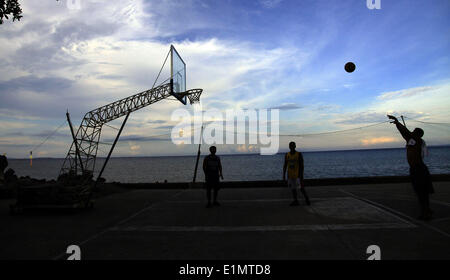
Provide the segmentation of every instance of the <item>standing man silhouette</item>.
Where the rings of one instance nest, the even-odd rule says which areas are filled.
[[[283,181],[287,180],[286,179],[286,170],[288,174],[288,187],[291,189],[294,201],[289,205],[294,206],[300,205],[297,196],[297,189],[299,188],[305,198],[306,204],[310,206],[310,201],[308,196],[304,188],[304,164],[303,157],[301,152],[296,151],[296,142],[290,142],[289,145],[290,152],[285,155],[285,159],[283,169]]]
[[[222,167],[220,159],[216,154],[217,150],[215,146],[211,146],[209,150],[210,150],[210,155],[206,156],[203,162],[203,170],[205,174],[206,188],[207,192],[207,196],[208,202],[206,207],[210,209],[213,205],[216,206],[220,206],[217,200],[218,193],[219,189],[219,177],[223,180]],[[214,190],[214,199],[213,204],[211,204],[211,190]]]
[[[8,163],[6,155],[0,155],[0,184],[5,182],[4,173],[4,171],[8,165]]]
[[[415,128],[413,132],[410,132],[405,126],[400,123],[396,117],[388,115],[388,118],[392,120],[404,139],[406,140],[407,160],[410,167],[410,176],[413,188],[418,198],[420,207],[421,214],[418,218],[422,220],[430,220],[432,217],[432,212],[430,208],[429,198],[429,194],[435,193],[432,183],[429,171],[423,160],[423,158],[426,152],[426,147],[425,142],[422,138],[425,132],[420,128]]]

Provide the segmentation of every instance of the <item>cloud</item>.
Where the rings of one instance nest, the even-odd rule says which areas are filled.
[[[75,57],[73,52],[83,52],[83,43],[92,39],[110,35],[116,31],[118,27],[115,22],[109,22],[97,21],[95,24],[89,25],[78,19],[67,19],[56,22],[48,22],[40,20],[33,25],[41,26],[41,29],[35,27],[31,29],[32,35],[26,33],[25,37],[15,39],[22,41],[15,52],[9,60],[13,62],[15,66],[19,67],[23,70],[39,73],[43,70],[53,70],[70,67],[74,65],[80,65],[87,62]],[[28,23],[22,29],[29,30]]]
[[[165,125],[163,126],[159,126],[155,128],[158,129],[163,129],[168,130],[173,128],[175,126],[171,125]]]
[[[0,92],[6,93],[12,91],[25,90],[37,92],[41,92],[50,93],[59,92],[68,88],[73,85],[73,81],[69,79],[60,77],[46,77],[40,78],[34,75],[29,75],[16,78],[6,81],[0,81]]]
[[[391,137],[375,137],[373,138],[361,139],[361,142],[363,146],[368,146],[381,144],[392,143],[399,141],[395,138]]]
[[[138,145],[130,145],[130,150],[133,151],[137,151],[141,149],[142,148]]]
[[[4,133],[8,130],[15,130],[13,133],[23,133],[16,130],[21,130],[31,128],[35,125],[26,122],[18,121],[12,121],[0,120],[0,124],[1,132]]]
[[[227,1],[206,2],[195,0],[173,1],[113,0],[82,1],[81,10],[69,10],[63,1],[23,1],[23,8],[26,15],[22,21],[0,27],[0,43],[2,50],[0,61],[0,115],[5,124],[1,129],[2,134],[18,135],[8,143],[38,143],[51,126],[64,120],[66,108],[70,109],[73,123],[76,127],[86,112],[150,88],[160,69],[170,45],[174,44],[188,65],[188,88],[204,88],[202,99],[205,109],[269,108],[285,110],[281,121],[291,122],[283,128],[297,133],[339,130],[384,121],[387,111],[423,120],[446,121],[450,102],[449,84],[438,80],[448,77],[448,60],[442,59],[447,54],[434,51],[442,45],[445,32],[439,31],[440,25],[433,26],[433,44],[428,44],[429,40],[417,40],[419,30],[413,21],[404,20],[412,25],[414,44],[424,47],[423,51],[405,49],[386,28],[401,28],[402,35],[404,26],[396,24],[398,17],[380,20],[380,26],[351,4],[312,1],[306,5],[277,0],[265,0],[256,2],[236,1],[232,5]],[[162,133],[156,129],[171,129],[170,113],[181,106],[179,102],[162,101],[132,114],[122,139],[139,142],[153,141],[152,148],[141,145],[141,152],[177,151],[166,136],[149,136]],[[431,71],[414,71],[417,67],[408,63],[412,54],[422,53],[427,63],[418,56],[416,60],[421,67],[440,59],[442,64]],[[358,71],[349,76],[343,69],[343,64],[350,59],[358,63]],[[360,138],[369,141],[373,135],[346,140],[346,145],[361,147]],[[102,133],[103,139],[113,141],[116,132],[105,129]],[[48,149],[49,153],[64,156],[68,150]],[[169,77],[167,66],[161,74],[159,83]],[[328,141],[323,141],[322,146],[329,147],[334,143],[331,135]],[[358,21],[358,25],[348,25],[348,18]],[[431,45],[436,59],[430,56],[427,50]],[[130,146],[122,149],[123,154],[130,153]],[[308,145],[318,147],[315,138]],[[364,5],[360,5],[363,12],[369,12]],[[115,126],[120,128],[121,120],[116,121]],[[289,6],[282,10],[276,7]],[[5,120],[17,121],[12,124]]]
[[[282,1],[283,0],[260,0],[261,5],[265,8],[266,8],[270,9],[275,7],[279,5]]]
[[[341,119],[343,116],[343,119],[334,121],[337,124],[367,124],[385,122],[387,121],[387,113],[377,112],[360,112],[352,114],[346,116],[341,114]],[[397,116],[403,115],[412,118],[420,118],[426,115],[423,113],[409,112],[405,111],[403,112],[390,112],[390,114]]]
[[[166,134],[168,135],[152,136],[130,135],[126,136],[122,136],[120,137],[120,141],[124,142],[128,141],[139,142],[150,142],[167,141],[171,141],[170,134]],[[101,141],[108,142],[113,142],[114,140],[114,138],[107,138]]]
[[[141,154],[141,146],[133,143],[132,142],[128,142],[129,147],[129,151],[131,154],[132,155],[136,155]]]
[[[123,79],[126,77],[121,75],[116,75],[110,74],[112,75],[104,74],[106,75],[101,75],[97,76],[98,79],[115,80],[119,79]]]
[[[426,86],[424,87],[420,87],[412,88],[396,91],[387,92],[380,94],[377,98],[380,100],[384,100],[395,99],[414,96],[419,95],[433,91],[437,89],[438,88],[430,86]]]
[[[338,110],[342,107],[341,106],[333,104],[329,104],[325,105],[318,105],[313,109],[320,112],[323,111],[327,111]]]
[[[160,68],[170,43],[174,43],[188,63],[188,88],[204,88],[203,99],[206,105],[210,103],[220,104],[221,108],[243,106],[247,103],[255,103],[254,94],[249,92],[249,86],[256,90],[263,89],[266,82],[261,77],[271,72],[274,80],[288,64],[282,62],[291,60],[297,50],[280,46],[276,48],[267,48],[241,40],[218,39],[214,37],[177,39],[173,38],[161,40],[161,36],[167,37],[197,28],[212,28],[205,17],[190,17],[200,12],[192,1],[169,2],[123,1],[89,1],[83,1],[81,10],[69,11],[65,5],[26,3],[23,9],[28,11],[27,19],[19,24],[7,26],[0,31],[0,44],[4,43],[9,47],[5,62],[5,67],[0,68],[0,76],[11,77],[0,86],[4,90],[28,91],[13,97],[6,97],[1,100],[3,107],[36,117],[53,118],[62,113],[60,108],[69,108],[74,118],[81,116],[87,111],[140,91],[150,88]],[[159,116],[171,111],[178,104],[165,102],[152,107],[152,112]],[[260,109],[266,107],[264,103],[272,103],[263,99],[270,96],[274,99],[277,93],[271,90],[258,96]],[[59,93],[58,97],[50,100],[35,93]],[[178,17],[174,20],[174,13],[189,17],[190,21],[184,21]],[[169,75],[163,71],[160,81]],[[214,64],[220,67],[209,67]],[[49,16],[36,16],[46,14]]]
[[[298,105],[294,103],[286,103],[281,105],[268,108],[268,109],[272,109],[287,110],[293,110],[305,108],[302,106]]]
[[[164,120],[151,120],[147,121],[147,123],[154,124],[159,124],[166,123],[166,121]]]
[[[448,107],[450,103],[450,96],[448,93],[450,90],[450,83],[446,82],[434,85],[425,85],[420,87],[408,88],[396,91],[382,93],[378,95],[374,101],[368,106],[367,110],[382,113],[390,113],[398,116],[403,115],[409,118],[420,118],[424,120],[431,117],[434,121],[443,122],[448,114]]]
[[[54,137],[69,137],[69,135],[67,133],[57,132],[49,130],[47,130],[37,133],[30,134],[30,136],[35,137],[43,138],[50,137],[51,135],[52,139]]]
[[[255,152],[259,151],[258,146],[254,145],[248,145],[242,144],[244,145],[237,145],[236,150],[237,152],[242,153]]]
[[[51,136],[52,138],[55,137],[68,137],[70,136],[66,133],[56,132],[48,130],[37,133],[25,133],[21,131],[19,131],[3,134],[3,136],[8,137],[19,137],[17,136],[26,137],[33,137],[40,138],[44,139]],[[28,127],[32,127],[34,126],[30,126]]]
[[[37,155],[40,156],[40,157],[49,155],[49,152],[47,151],[39,151]]]

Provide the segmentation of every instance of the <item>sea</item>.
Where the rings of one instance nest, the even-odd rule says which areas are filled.
[[[406,159],[406,152],[404,148],[397,149],[381,149],[337,151],[303,152],[305,167],[305,178],[333,178],[379,176],[395,176],[408,175],[409,169]],[[109,182],[136,183],[173,182],[191,182],[194,175],[196,156],[169,156],[165,157],[112,157],[109,162],[102,176]],[[251,154],[231,155],[220,155],[222,163],[225,181],[244,181],[281,180],[284,158],[284,154],[268,155]],[[64,159],[52,158],[35,158],[31,167],[29,159],[10,159],[8,168],[12,168],[18,176],[28,176],[38,179],[56,179]],[[425,162],[429,168],[431,174],[450,174],[450,146],[442,147],[428,147],[429,155],[425,158]],[[197,175],[197,181],[203,181],[202,161],[205,155],[201,155]],[[97,158],[95,175],[104,163],[105,158]]]

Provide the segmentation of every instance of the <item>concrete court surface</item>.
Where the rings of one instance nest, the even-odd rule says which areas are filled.
[[[300,196],[301,206],[290,207],[290,194],[288,188],[222,189],[219,195],[220,207],[206,209],[205,192],[201,189],[175,190],[136,190],[111,195],[97,200],[93,211],[72,213],[34,212],[12,217],[7,212],[11,200],[0,200],[0,259],[67,259],[66,248],[71,244],[80,246],[82,259],[140,259],[187,260],[308,259],[367,259],[366,249],[370,245],[379,245],[382,259],[450,259],[450,182],[435,182],[436,194],[431,196],[435,218],[429,222],[422,222],[416,219],[418,204],[409,183],[393,184],[312,187],[306,188],[312,201],[312,207],[306,206]]]

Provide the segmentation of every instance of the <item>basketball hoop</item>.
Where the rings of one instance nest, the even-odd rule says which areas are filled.
[[[181,98],[186,97],[189,99],[191,105],[195,103],[199,103],[200,101],[200,97],[202,93],[203,90],[201,89],[192,89],[178,94]]]

